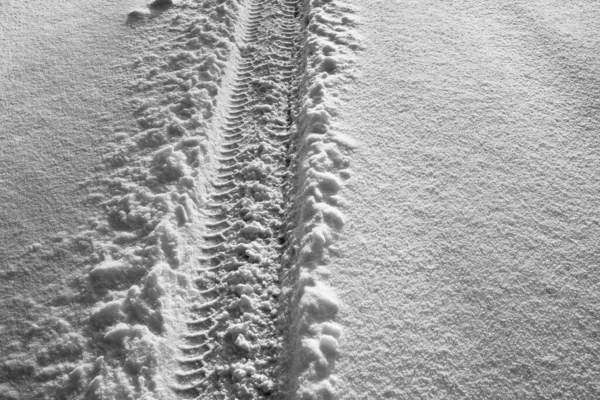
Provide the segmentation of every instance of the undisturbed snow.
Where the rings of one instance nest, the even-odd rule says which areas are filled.
[[[344,193],[348,199],[346,236],[340,243],[339,257],[332,265],[332,283],[341,299],[340,322],[344,329],[337,366],[340,398],[399,399],[508,399],[597,399],[600,390],[599,335],[600,290],[598,273],[600,225],[600,113],[600,61],[600,4],[586,1],[408,1],[358,3],[365,50],[359,54],[357,81],[345,92],[341,118],[345,131],[360,143],[352,159],[353,174]]]

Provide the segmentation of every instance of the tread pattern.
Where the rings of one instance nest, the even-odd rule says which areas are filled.
[[[211,183],[214,189],[206,211],[210,218],[204,238],[203,254],[195,281],[204,299],[191,307],[194,318],[187,321],[188,329],[182,351],[184,355],[178,360],[181,368],[176,373],[180,386],[177,391],[201,398],[228,398],[253,399],[274,397],[280,388],[277,368],[284,328],[279,322],[281,258],[286,239],[283,226],[289,161],[288,151],[291,134],[294,128],[291,113],[294,77],[296,72],[300,38],[299,3],[276,0],[257,0],[251,2],[246,23],[244,46],[240,46],[241,58],[230,100],[230,108],[222,132],[217,178]]]

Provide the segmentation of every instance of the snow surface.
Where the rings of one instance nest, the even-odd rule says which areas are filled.
[[[137,1],[109,1],[98,3],[86,1],[19,1],[7,0],[0,7],[0,242],[0,394],[0,398],[40,398],[44,394],[53,399],[53,380],[72,370],[76,359],[82,354],[84,341],[77,331],[89,305],[78,301],[78,292],[84,284],[86,271],[80,270],[91,242],[77,233],[91,211],[84,203],[84,194],[79,189],[79,182],[92,174],[101,164],[102,143],[115,126],[134,127],[124,96],[132,73],[121,65],[140,47],[137,39],[123,23],[123,15],[144,3]]]
[[[461,1],[256,0],[54,1],[9,0],[0,11],[2,59],[0,63],[0,286],[0,399],[301,399],[594,398],[598,397],[596,250],[598,234],[598,94],[598,5],[580,0],[564,4],[547,0],[483,2]]]
[[[63,174],[51,170],[50,190],[43,185],[31,191],[19,182],[36,185],[45,174],[27,176],[9,173],[6,178],[24,194],[6,193],[10,203],[25,197],[26,204],[16,204],[15,226],[33,218],[22,218],[44,198],[51,203],[38,216],[56,223],[39,230],[24,226],[27,236],[6,243],[5,275],[7,279],[6,304],[0,393],[5,397],[84,398],[258,398],[278,396],[309,398],[331,397],[333,391],[332,368],[341,328],[332,321],[338,309],[336,297],[324,281],[327,250],[344,220],[337,207],[349,141],[330,127],[336,104],[329,99],[327,88],[343,80],[344,55],[357,48],[343,7],[315,1],[302,2],[233,0],[160,2],[123,9],[110,16],[116,33],[108,34],[106,26],[91,22],[100,12],[73,3],[59,12],[15,3],[4,16],[15,28],[23,17],[38,23],[48,16],[59,26],[40,25],[21,42],[18,34],[4,44],[8,51],[27,55],[28,41],[56,38],[67,42],[24,58],[10,58],[4,65],[8,108],[20,105],[22,77],[12,71],[25,64],[56,63],[55,70],[39,69],[41,84],[32,84],[30,96],[39,102],[46,95],[56,101],[42,104],[41,111],[56,119],[39,123],[59,138],[55,152],[51,144],[38,150],[40,139],[30,138],[19,159],[27,168],[47,170],[51,160]],[[102,84],[105,76],[111,84],[98,99],[88,99],[89,86]],[[95,121],[95,127],[80,133],[67,117]],[[10,132],[16,116],[28,113],[24,107],[6,112],[6,132]],[[5,135],[9,146],[31,127],[22,123],[15,135]],[[41,152],[40,166],[24,156]],[[86,100],[59,101],[71,93]],[[77,40],[72,33],[83,26],[85,33]],[[76,56],[64,66],[69,50]],[[12,228],[6,206],[6,228]],[[15,162],[12,153],[5,162]]]
[[[352,158],[352,173],[342,193],[347,197],[345,234],[339,245],[339,257],[331,265],[331,280],[341,302],[338,321],[344,328],[337,365],[339,398],[350,399],[593,399],[598,397],[600,371],[598,249],[600,233],[599,127],[600,71],[599,3],[584,1],[410,1],[356,1],[364,48],[357,60],[358,79],[344,92],[340,118],[344,130],[360,143]]]

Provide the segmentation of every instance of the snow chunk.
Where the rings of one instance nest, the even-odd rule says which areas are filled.
[[[337,62],[336,58],[329,56],[325,57],[324,58],[322,64],[322,68],[325,72],[330,73],[330,74],[335,72],[337,68]]]
[[[96,324],[101,326],[104,325],[108,325],[124,317],[124,315],[121,311],[122,301],[120,300],[115,300],[103,304],[93,312],[91,316],[91,320]]]
[[[331,336],[337,339],[341,336],[342,331],[340,326],[338,324],[331,322],[322,323],[321,330],[323,334]]]
[[[188,222],[188,216],[186,210],[181,204],[176,206],[175,210],[175,214],[178,222],[178,225],[183,225]]]
[[[164,9],[174,5],[172,4],[174,4],[172,0],[154,0],[150,5],[150,7],[160,9]]]
[[[331,357],[336,355],[339,345],[337,340],[333,336],[327,335],[321,335],[319,342],[319,348],[326,356]]]
[[[236,339],[235,342],[236,346],[246,351],[252,351],[254,348],[250,342],[245,338],[243,334],[239,334]]]
[[[104,339],[105,341],[114,343],[116,344],[122,342],[124,338],[132,333],[132,329],[128,324],[124,323],[119,323],[113,328],[105,334]]]
[[[89,275],[92,280],[112,280],[116,278],[124,275],[128,269],[128,266],[124,263],[120,261],[109,258],[95,267],[89,272]]]
[[[299,399],[304,400],[333,400],[335,397],[335,390],[331,381],[326,379],[307,387],[307,386],[302,387],[299,394]]]
[[[272,234],[271,229],[262,227],[259,223],[255,222],[250,223],[252,224],[247,224],[240,230],[240,234],[244,237],[248,239],[252,240],[256,238],[263,238],[270,237]]]
[[[328,172],[319,172],[313,170],[312,172],[316,179],[318,183],[319,187],[321,191],[327,194],[333,194],[337,193],[340,189],[341,185],[340,179],[332,173]]]
[[[321,318],[332,317],[338,312],[339,307],[339,303],[332,289],[318,282],[316,286],[308,286],[304,288],[304,293],[300,302],[300,308],[305,312],[315,317]]]

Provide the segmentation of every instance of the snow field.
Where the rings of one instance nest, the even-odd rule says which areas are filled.
[[[338,397],[345,399],[597,399],[599,391],[598,335],[599,280],[597,272],[599,225],[598,137],[599,115],[590,111],[600,97],[596,71],[600,70],[598,31],[590,28],[599,21],[600,3],[547,1],[453,2],[405,0],[392,2],[356,1],[365,50],[358,55],[355,65],[361,76],[344,92],[344,106],[339,108],[344,129],[361,143],[352,158],[353,177],[345,183],[347,222],[337,247],[339,254],[330,278],[342,303],[337,317],[344,328],[342,352],[336,364]]]
[[[81,115],[103,113],[94,96],[108,103],[122,101],[121,90],[105,97],[98,47],[90,46],[100,35],[91,21],[112,14],[124,2],[93,3],[80,13],[81,0],[55,2],[53,10],[30,14],[21,11],[49,0],[7,0],[22,23],[7,38],[43,25],[41,36],[23,34],[26,51],[9,49],[0,67],[0,83],[12,87],[0,99],[7,106],[0,135],[6,169],[0,180],[12,186],[0,194],[0,241],[9,256],[0,258],[1,303],[0,390],[1,399],[151,399],[560,398],[595,398],[598,390],[596,258],[597,252],[597,98],[597,6],[588,1],[501,1],[496,3],[420,1],[370,2],[345,0],[361,8],[365,40],[355,33],[357,9],[338,0],[157,0],[122,15],[122,26],[137,34],[130,64],[116,67],[136,73],[126,96],[135,112],[128,124],[107,111],[101,119]],[[78,233],[59,232],[77,227],[76,197],[63,189],[95,169],[96,174],[80,184],[87,197],[86,210],[96,207]],[[87,39],[44,48],[59,30]],[[97,154],[97,144],[103,146],[103,164],[81,159],[81,154]],[[31,63],[9,61],[46,52]],[[362,75],[351,86],[356,68]],[[47,225],[32,233],[32,225]]]

